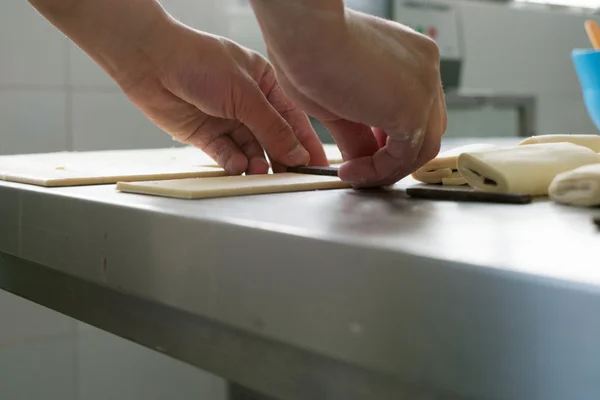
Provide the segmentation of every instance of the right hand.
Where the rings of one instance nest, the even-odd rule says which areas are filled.
[[[280,84],[292,99],[305,111],[320,120],[331,133],[343,154],[345,162],[340,171],[340,178],[357,186],[380,186],[391,185],[419,168],[438,154],[442,137],[447,125],[446,109],[439,71],[439,49],[431,39],[397,23],[346,9],[341,26],[332,21],[327,26],[328,34],[321,33],[319,41],[306,34],[296,36],[300,42],[290,43],[290,37],[278,34],[274,22],[261,24],[271,60],[275,67]]]

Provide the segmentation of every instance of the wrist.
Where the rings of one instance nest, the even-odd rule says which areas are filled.
[[[342,30],[345,24],[345,8],[343,0],[249,0],[268,46],[275,47],[282,47],[282,50],[298,47],[310,44],[312,40],[324,40]]]
[[[332,49],[346,41],[347,35],[346,9],[343,0],[250,0],[253,9],[262,32],[270,56],[282,67],[303,65],[321,59]]]

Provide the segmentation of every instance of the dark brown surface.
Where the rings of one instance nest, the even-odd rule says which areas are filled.
[[[466,187],[454,188],[438,187],[429,185],[427,186],[422,186],[410,187],[406,189],[407,195],[414,198],[437,200],[460,201],[497,203],[512,204],[527,204],[532,202],[532,196],[525,194],[505,194],[476,191]]]
[[[338,176],[338,167],[320,167],[302,166],[300,167],[288,167],[287,171],[290,172],[295,173],[308,174],[317,175],[334,176]]]

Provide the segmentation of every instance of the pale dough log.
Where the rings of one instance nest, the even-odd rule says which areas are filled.
[[[448,186],[459,186],[466,185],[467,183],[465,178],[461,176],[462,177],[454,178],[442,178],[442,184]]]
[[[550,184],[557,174],[588,164],[600,163],[600,155],[588,148],[570,143],[554,143],[536,144],[489,151],[460,154],[458,161],[458,169],[469,185],[477,190],[499,193],[520,193],[534,195],[546,195]]]
[[[498,146],[487,144],[473,144],[455,148],[442,152],[435,158],[413,173],[412,176],[415,180],[425,183],[434,184],[442,183],[448,185],[463,185],[467,182],[463,179],[459,179],[460,175],[457,170],[457,164],[458,156],[465,152],[472,152],[490,150],[499,148]]]
[[[549,189],[549,197],[554,201],[558,203],[579,206],[596,206],[600,205],[600,164],[593,164],[584,166],[557,175],[552,182]]]
[[[523,145],[547,143],[552,143],[567,142],[590,148],[597,153],[600,153],[600,135],[580,135],[560,134],[555,135],[545,135],[533,136],[523,140],[518,145]]]
[[[189,179],[137,182],[117,182],[117,190],[125,192],[189,199],[224,197],[302,191],[347,188],[351,185],[342,181],[337,177],[290,173],[241,176],[232,176],[212,178]]]

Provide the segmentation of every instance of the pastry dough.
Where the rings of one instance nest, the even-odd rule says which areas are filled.
[[[521,145],[566,142],[571,143],[590,148],[597,153],[600,153],[600,135],[578,135],[562,134],[560,135],[547,135],[533,136],[523,140],[518,144]]]
[[[278,173],[274,174],[233,176],[210,178],[188,179],[139,182],[117,182],[117,190],[124,192],[153,195],[186,199],[193,199],[236,196],[275,193],[345,188],[351,185],[342,181],[337,177],[290,173]]]
[[[338,145],[332,144],[323,144],[323,147],[327,158],[329,163],[332,164],[340,164],[344,162],[341,152],[337,146]]]
[[[461,154],[458,159],[458,169],[470,186],[477,190],[499,193],[520,193],[534,195],[546,195],[550,184],[557,174],[588,164],[600,163],[600,155],[588,148],[571,143],[544,143],[487,151]]]
[[[202,166],[211,158],[199,150],[191,148],[172,148],[170,149],[133,150],[87,152],[68,152],[6,156],[0,157],[0,179],[8,181],[44,186],[72,186],[96,184],[107,184],[128,180],[148,180],[214,176],[223,176],[227,174],[222,168]]]
[[[457,169],[457,164],[458,156],[465,152],[473,152],[497,149],[501,147],[489,144],[472,144],[448,150],[441,153],[435,158],[413,173],[412,176],[415,180],[425,183],[432,184],[456,185],[457,186],[466,184],[466,180],[462,176]]]
[[[557,175],[552,182],[549,189],[549,196],[554,202],[565,204],[579,206],[596,206],[600,205],[600,164],[593,164],[584,166]]]
[[[0,180],[44,186],[74,186],[96,184],[111,184],[120,181],[137,181],[222,176],[226,175],[225,171],[205,153],[195,147],[187,146],[175,148],[107,151],[81,152],[69,152],[0,156]],[[329,162],[333,164],[343,162],[341,153],[335,144],[324,144],[324,148]]]

